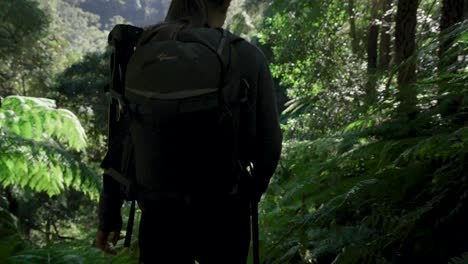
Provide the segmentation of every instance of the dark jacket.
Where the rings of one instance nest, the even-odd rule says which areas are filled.
[[[247,106],[241,118],[241,123],[244,124],[244,129],[250,132],[240,134],[241,151],[254,166],[255,186],[256,197],[260,197],[266,190],[270,180],[277,166],[279,160],[282,147],[282,136],[279,121],[279,116],[275,88],[267,60],[262,52],[256,47],[246,41],[236,42],[241,74],[241,79],[245,79],[250,87]],[[99,230],[106,232],[122,230],[122,222],[120,211],[123,201],[119,191],[119,184],[110,177],[104,174],[103,181],[103,190],[101,194],[99,206]]]

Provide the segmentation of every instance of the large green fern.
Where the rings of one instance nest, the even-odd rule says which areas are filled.
[[[388,252],[398,252],[401,247],[415,246],[413,256],[423,256],[431,246],[431,230],[434,226],[452,233],[451,223],[464,219],[461,212],[467,207],[468,185],[462,176],[466,171],[466,158],[468,154],[468,127],[439,128],[430,134],[432,128],[418,135],[381,138],[374,136],[390,128],[384,124],[359,133],[348,132],[344,135],[301,142],[290,141],[286,143],[279,168],[261,205],[262,212],[261,223],[265,231],[262,235],[264,257],[268,263],[359,263],[392,263]],[[449,247],[450,242],[434,242],[441,247]],[[407,263],[402,260],[396,263]]]
[[[17,135],[26,139],[31,139],[41,141],[50,138],[54,138],[59,142],[67,145],[71,148],[77,150],[82,150],[86,145],[86,137],[85,132],[78,119],[73,113],[65,109],[57,109],[56,105],[54,100],[43,98],[26,97],[18,96],[10,96],[2,100],[0,111],[0,127],[9,132]]]
[[[79,190],[96,199],[99,192],[100,184],[99,178],[95,172],[77,159],[77,155],[73,155],[69,150],[82,151],[86,145],[86,136],[83,128],[75,115],[66,109],[57,109],[54,101],[49,99],[14,96],[3,99],[0,111],[0,183],[4,186],[18,184],[22,187],[28,187],[35,191],[47,192],[50,196],[58,194],[66,188],[72,188]]]

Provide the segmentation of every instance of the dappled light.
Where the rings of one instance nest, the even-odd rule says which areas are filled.
[[[139,226],[144,206],[139,202],[134,210],[131,202],[137,195],[120,186],[125,196],[121,210],[122,219],[115,219],[121,235],[107,254],[96,247],[96,235],[103,230],[99,213],[111,214],[103,204],[105,175],[116,174],[106,166],[127,151],[114,146],[134,143],[135,151],[143,150],[134,165],[118,167],[124,172],[134,169],[136,174],[167,172],[200,175],[199,162],[220,174],[234,171],[251,182],[248,188],[241,188],[251,200],[249,205],[258,211],[258,248],[253,234],[247,263],[256,263],[254,255],[259,250],[260,263],[271,264],[450,263],[468,263],[468,77],[468,2],[463,0],[232,0],[223,27],[235,35],[223,35],[217,50],[211,38],[203,42],[204,47],[175,45],[167,50],[185,51],[177,56],[156,50],[152,59],[138,53],[138,48],[160,48],[156,43],[166,32],[152,26],[165,20],[172,0],[0,0],[0,263],[139,263]],[[219,127],[242,130],[256,122],[254,135],[243,142],[234,135],[234,141],[212,147],[219,154],[208,157],[208,138],[225,139],[218,130],[208,131],[211,119],[179,114],[209,111],[215,99],[227,104],[215,106],[226,111],[216,117]],[[262,109],[278,110],[282,139],[281,157],[271,178],[255,179],[255,171],[275,154],[275,127],[258,120],[276,113],[261,113]],[[204,195],[224,188],[223,178],[208,176],[202,180],[175,175],[170,182],[145,181],[163,193],[166,182],[203,189]],[[177,122],[167,122],[180,130],[164,134],[157,125],[167,125],[159,114],[173,106],[145,108],[150,100],[189,102],[177,106]],[[197,87],[188,93],[179,84],[233,81],[237,90],[226,99],[222,91]],[[260,55],[234,57],[243,53],[234,48],[226,53],[223,44],[226,39],[235,43],[246,41],[256,47],[248,50]],[[220,165],[228,152],[255,158],[245,164],[234,158],[234,168],[223,170]],[[217,198],[213,198],[214,214],[233,217]],[[134,39],[116,40],[122,33],[111,30],[122,24],[136,26],[125,28]],[[153,83],[162,82],[172,93],[157,90],[138,80],[144,78]],[[125,41],[133,43],[124,60],[116,55]],[[265,65],[264,70],[242,79],[243,73],[258,65]],[[190,159],[190,169],[172,162],[171,158]],[[186,60],[184,76],[177,71],[176,60]],[[267,67],[271,72],[273,91],[262,91],[268,83]],[[243,121],[228,123],[222,118],[237,118],[236,106]],[[134,138],[114,136],[122,133],[127,125]],[[199,40],[194,33],[183,35],[191,44]],[[242,97],[231,110],[228,106],[234,96]],[[260,109],[253,119],[245,118],[251,109]],[[115,93],[119,87],[130,95],[126,99]],[[180,141],[167,147],[170,136],[178,137]],[[131,240],[125,241],[128,226],[133,227]],[[215,19],[209,15],[205,25],[212,27]],[[139,122],[125,124],[127,114]],[[219,263],[230,263],[230,256],[223,256]],[[199,142],[189,139],[188,134],[199,135]],[[202,66],[200,55],[212,60]],[[213,241],[211,246],[221,252],[222,246]],[[272,153],[256,153],[260,146]],[[165,147],[165,152],[153,148],[158,144]],[[150,123],[152,129],[149,133],[142,128]],[[208,31],[199,30],[200,36],[209,36]],[[176,152],[190,145],[190,151]],[[190,121],[199,125],[188,129]],[[213,220],[212,227],[223,225]],[[148,116],[158,117],[147,122]]]

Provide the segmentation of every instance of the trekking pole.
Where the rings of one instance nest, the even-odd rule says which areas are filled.
[[[252,244],[253,250],[253,264],[260,264],[259,247],[259,233],[258,210],[258,205],[259,201],[256,197],[255,188],[254,172],[252,164],[250,163],[244,171],[248,177],[250,184],[249,184],[251,215],[251,225],[253,245]]]
[[[253,263],[256,264],[260,264],[259,249],[259,234],[258,213],[258,202],[252,199],[251,203],[252,211],[252,226],[253,246]]]
[[[133,233],[133,229],[135,213],[135,200],[133,200],[131,204],[130,212],[129,215],[129,219],[127,225],[126,234],[124,242],[124,247],[126,248],[130,248],[132,233]]]

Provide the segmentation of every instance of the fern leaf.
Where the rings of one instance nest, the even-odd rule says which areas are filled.
[[[2,100],[2,104],[0,110],[0,128],[15,134],[26,139],[43,140],[48,137],[56,137],[60,143],[65,144],[78,151],[83,149],[86,145],[86,134],[77,117],[71,111],[64,109],[57,109],[54,101],[46,98],[39,98],[15,96],[9,96]]]
[[[13,133],[0,130],[1,139],[0,144],[0,172],[0,184],[7,186],[15,184],[19,184],[23,187],[28,187],[35,191],[48,193],[50,196],[59,194],[66,188],[72,188],[83,192],[88,195],[93,199],[96,199],[100,188],[100,180],[96,173],[70,155],[69,153],[60,147],[53,141],[37,141],[30,139],[24,139]]]
[[[452,258],[451,261],[450,260],[449,264],[468,264],[468,252],[465,252],[465,253],[461,255],[463,256]]]

